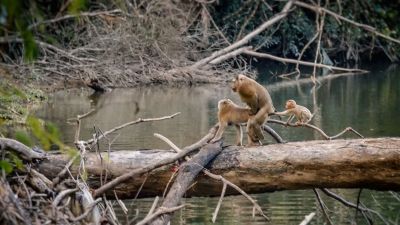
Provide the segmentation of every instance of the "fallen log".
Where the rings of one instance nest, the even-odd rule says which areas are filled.
[[[381,190],[400,190],[400,138],[370,138],[366,139],[354,139],[325,141],[325,140],[286,143],[247,148],[235,146],[227,146],[208,167],[212,173],[221,175],[248,193],[259,193],[269,191],[315,188],[365,188]],[[88,183],[91,188],[98,188],[100,184],[100,175],[107,176],[109,180],[132,170],[146,166],[155,161],[170,158],[177,154],[171,150],[142,150],[138,151],[121,151],[111,152],[108,157],[106,152],[102,153],[104,162],[107,158],[110,162],[102,167],[98,155],[91,153],[87,154],[86,168],[88,173]],[[161,196],[172,174],[171,166],[167,165],[152,171],[147,177],[139,197]],[[221,183],[213,180],[206,176],[200,175],[193,186],[187,191],[186,196],[218,196],[221,191]],[[39,171],[52,180],[69,161],[66,155],[51,155],[37,166]],[[124,183],[117,186],[115,190],[120,198],[133,198],[136,194],[145,179],[146,175],[134,179],[128,180]],[[234,190],[228,188],[225,194],[235,194]],[[72,175],[76,172],[76,166],[71,166]],[[114,196],[113,192],[108,192],[110,197]]]

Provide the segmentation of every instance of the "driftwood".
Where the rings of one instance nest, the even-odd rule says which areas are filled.
[[[41,159],[45,158],[45,154],[43,153],[37,152],[32,150],[32,149],[25,145],[19,142],[12,139],[6,138],[0,138],[0,150],[2,151],[7,150],[11,150],[17,152],[22,158],[26,160],[31,161],[35,159]]]
[[[315,188],[366,188],[384,190],[400,190],[400,138],[372,138],[368,139],[358,139],[323,141],[292,142],[285,144],[276,144],[259,147],[248,148],[233,146],[225,147],[221,154],[215,159],[209,167],[211,172],[222,176],[238,186],[248,193],[255,193],[280,190]],[[127,172],[147,167],[157,161],[167,161],[171,158],[176,158],[177,153],[171,150],[144,150],[142,151],[119,151],[110,153],[107,174],[112,179]],[[154,170],[149,174],[140,194],[140,197],[161,195],[172,174],[171,167],[167,165]],[[186,196],[219,196],[221,191],[221,184],[205,176],[200,176],[194,186],[186,192]],[[39,171],[49,178],[55,177],[69,161],[66,155],[51,155],[38,166]],[[100,184],[100,175],[103,169],[97,155],[93,153],[87,153],[86,169],[89,175],[87,183],[93,188],[98,188]],[[136,175],[134,179],[129,179],[114,188],[120,198],[134,198],[146,175]],[[227,189],[225,194],[237,194],[233,189]],[[77,170],[77,166],[73,165],[71,169],[73,175]],[[105,192],[113,199],[113,192]]]
[[[200,149],[200,152],[197,154],[190,160],[181,165],[179,168],[178,174],[175,181],[167,195],[164,200],[160,208],[171,208],[179,206],[181,199],[192,185],[195,181],[195,179],[198,175],[208,163],[214,159],[222,150],[222,144],[220,141],[215,143],[207,145]],[[167,224],[171,217],[171,214],[163,214],[163,215],[154,220],[151,224]]]

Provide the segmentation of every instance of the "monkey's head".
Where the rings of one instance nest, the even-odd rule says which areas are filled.
[[[290,109],[295,108],[297,104],[296,104],[295,100],[289,99],[291,100],[287,100],[286,103],[285,109],[286,107],[286,109]]]
[[[219,101],[218,104],[218,110],[222,110],[221,109],[232,105],[233,104],[234,104],[232,100],[228,99],[223,99]]]
[[[232,82],[233,82],[231,87],[234,92],[238,92],[240,88],[244,83],[248,78],[249,80],[249,78],[242,74],[240,74],[235,78],[234,78]]]

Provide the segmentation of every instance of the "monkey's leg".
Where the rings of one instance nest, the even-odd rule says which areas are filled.
[[[249,126],[249,121],[248,123],[247,130],[248,142],[247,146],[257,146],[262,144],[255,132],[255,127],[253,126]]]
[[[295,115],[290,115],[286,123],[287,126],[292,120],[293,120],[294,116]]]
[[[236,145],[238,146],[242,146],[242,142],[243,136],[242,127],[240,125],[236,124],[235,126],[236,130]]]
[[[217,131],[215,136],[214,137],[210,142],[211,143],[213,143],[221,139],[222,138],[222,134],[223,134],[225,130],[228,125],[226,122],[219,122],[219,126],[218,131]]]
[[[253,141],[262,140],[264,139],[264,136],[261,130],[261,126],[259,125],[257,121],[255,121],[255,117],[250,117],[247,123],[247,128],[248,134],[251,138]]]

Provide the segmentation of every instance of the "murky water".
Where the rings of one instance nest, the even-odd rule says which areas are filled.
[[[220,98],[229,98],[240,104],[238,96],[230,90],[230,86],[202,86],[200,87],[182,87],[178,88],[150,87],[134,89],[118,89],[100,96],[92,96],[88,91],[74,90],[55,93],[50,99],[49,103],[36,112],[39,117],[57,123],[63,135],[62,139],[72,145],[75,129],[67,120],[87,112],[92,108],[98,108],[93,114],[83,120],[82,126],[81,139],[89,139],[95,131],[105,131],[121,124],[141,118],[159,117],[181,112],[177,117],[167,120],[137,124],[122,130],[103,141],[101,148],[105,150],[112,141],[112,150],[131,149],[169,148],[166,144],[153,136],[154,133],[159,133],[167,137],[181,148],[196,141],[208,132],[209,128],[216,123],[217,103]],[[350,125],[366,137],[400,136],[400,67],[374,67],[371,73],[363,75],[338,77],[333,79],[321,80],[321,85],[315,90],[309,82],[276,82],[262,77],[267,74],[261,74],[261,82],[267,87],[278,110],[283,110],[285,101],[290,98],[307,107],[315,114],[312,123],[320,127],[329,135],[334,135]],[[324,224],[325,220],[320,210],[314,194],[310,189],[302,191],[288,191],[260,194],[254,196],[272,219],[271,224],[299,224],[308,213],[316,211],[317,215],[310,224]],[[241,196],[225,197],[217,222],[219,224],[263,224],[266,222],[260,217],[252,218],[252,206]],[[184,200],[187,206],[175,215],[173,224],[209,224],[218,198],[192,198]],[[363,203],[379,212],[393,224],[400,224],[400,201],[388,192],[364,191],[361,199]],[[286,141],[322,139],[319,134],[306,128],[288,128],[274,124],[270,124]],[[338,202],[323,198],[329,209],[328,213],[335,224],[351,224],[355,214],[354,210],[343,207]],[[126,201],[133,214],[136,208],[140,209],[140,217],[144,216],[151,205],[153,199],[142,199],[134,202]],[[337,190],[348,199],[355,202],[357,190]],[[227,130],[225,136],[225,144],[233,144],[235,132],[233,127]],[[359,213],[358,214],[357,224],[368,224]],[[355,134],[346,134],[344,138],[353,138]],[[374,224],[386,224],[377,218]],[[273,139],[269,138],[264,143],[273,143]]]

